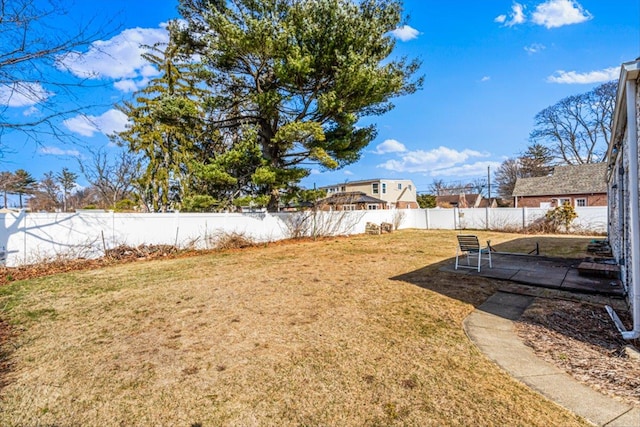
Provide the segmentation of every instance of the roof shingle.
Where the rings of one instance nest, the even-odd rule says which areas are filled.
[[[517,179],[513,192],[513,196],[540,196],[553,195],[576,194],[607,193],[606,176],[606,170],[607,164],[604,162],[579,165],[556,166],[551,175],[542,177],[522,178]]]

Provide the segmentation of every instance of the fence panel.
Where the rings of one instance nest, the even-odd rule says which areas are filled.
[[[18,212],[0,213],[0,245],[7,249],[6,265],[11,266],[36,262],[57,257],[98,257],[106,250],[121,244],[136,246],[142,244],[167,244],[181,247],[212,248],[217,238],[224,234],[237,233],[256,242],[274,241],[297,236],[364,234],[367,222],[378,224],[385,222],[393,224],[394,228],[439,229],[486,229],[507,230],[518,230],[545,216],[547,210],[534,208],[508,208],[480,209],[423,209],[322,212],[203,214],[188,213],[140,214],[86,211],[74,213],[34,213]],[[582,232],[605,233],[607,229],[607,207],[576,208],[578,216],[574,223],[573,230]]]

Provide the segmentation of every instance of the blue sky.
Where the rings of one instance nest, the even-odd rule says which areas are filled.
[[[486,178],[488,166],[493,172],[504,159],[518,155],[526,149],[536,113],[567,96],[583,93],[604,82],[618,79],[620,64],[640,57],[640,2],[633,0],[543,0],[515,2],[510,0],[405,0],[404,6],[409,18],[406,25],[395,32],[397,43],[396,54],[417,58],[423,62],[420,72],[426,78],[423,89],[412,95],[396,99],[394,110],[382,116],[363,119],[362,124],[377,123],[378,136],[363,153],[360,161],[337,171],[323,172],[315,168],[303,184],[310,187],[371,178],[412,179],[419,191],[426,191],[435,179],[451,182],[466,182]],[[106,134],[123,128],[127,119],[113,108],[114,104],[130,98],[135,90],[143,87],[157,72],[140,57],[141,45],[166,40],[163,24],[177,16],[177,0],[110,0],[106,1],[79,1],[74,5],[70,19],[80,23],[92,17],[113,18],[122,28],[87,49],[64,58],[67,71],[57,70],[68,78],[91,76],[90,81],[97,87],[79,92],[80,101],[95,106],[84,116],[69,117],[62,125],[75,137],[66,142],[42,137],[37,143],[16,132],[2,136],[1,170],[28,169],[38,180],[47,171],[59,172],[64,166],[79,173],[78,160],[88,162],[88,150],[103,149],[115,154],[119,148],[110,146]],[[39,114],[39,103],[32,99],[8,98],[0,85],[0,105],[8,103],[7,115],[26,116]],[[52,101],[64,102],[64,95],[46,87],[33,87],[33,91]],[[80,176],[79,185],[87,182]]]

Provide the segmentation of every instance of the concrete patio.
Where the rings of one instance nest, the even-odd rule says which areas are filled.
[[[582,293],[603,295],[615,297],[624,297],[625,291],[619,279],[604,277],[585,276],[579,274],[578,265],[583,261],[579,259],[558,258],[535,255],[514,254],[496,252],[492,254],[492,268],[489,268],[489,262],[483,259],[480,272],[474,269],[464,268],[455,269],[455,258],[439,270],[474,276],[473,275],[524,284],[532,286]],[[467,263],[463,258],[462,263]]]

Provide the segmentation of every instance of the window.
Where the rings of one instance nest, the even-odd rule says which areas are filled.
[[[412,185],[408,185],[409,192],[410,191],[412,191]]]
[[[562,206],[566,204],[570,204],[571,203],[571,199],[567,198],[561,198],[559,199],[558,200],[558,206]]]
[[[372,194],[379,194],[379,183],[372,183]]]
[[[340,187],[340,191],[343,192],[347,191],[346,190],[346,188],[347,187],[344,186]]]
[[[348,205],[343,205],[343,210],[346,211],[355,211],[356,209],[356,205],[352,204],[346,204]]]
[[[402,190],[402,183],[398,183],[397,188],[398,190]]]
[[[386,183],[382,183],[382,194],[386,194]]]
[[[576,208],[577,207],[586,207],[587,205],[586,201],[587,202],[585,198],[577,198],[575,201]]]
[[[368,204],[367,207],[368,210],[378,210],[379,208],[380,207],[376,204]]]

